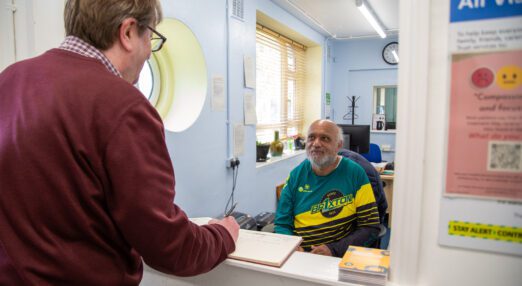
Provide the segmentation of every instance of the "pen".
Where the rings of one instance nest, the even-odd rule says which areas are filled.
[[[237,203],[234,203],[232,207],[225,213],[224,217],[230,216],[233,211],[237,205]]]

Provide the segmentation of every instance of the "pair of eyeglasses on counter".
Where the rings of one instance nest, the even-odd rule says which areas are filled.
[[[157,31],[151,27],[149,26],[147,26],[148,29],[152,31],[151,44],[151,50],[152,52],[156,52],[160,50],[164,44],[166,42],[167,38]]]

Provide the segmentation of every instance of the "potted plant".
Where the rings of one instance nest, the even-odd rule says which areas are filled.
[[[265,143],[258,141],[256,141],[256,162],[264,162],[267,160],[267,156],[269,151],[270,145],[270,143],[265,142]]]

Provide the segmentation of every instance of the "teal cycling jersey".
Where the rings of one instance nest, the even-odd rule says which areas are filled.
[[[379,214],[372,189],[364,169],[354,162],[346,158],[342,158],[336,169],[326,176],[318,176],[313,172],[311,164],[308,159],[304,161],[291,172],[282,191],[276,214],[275,232],[300,236],[304,239],[301,246],[307,249],[314,245],[329,244],[334,248],[334,243],[343,239],[354,233],[355,229],[368,226],[376,228],[379,224]]]

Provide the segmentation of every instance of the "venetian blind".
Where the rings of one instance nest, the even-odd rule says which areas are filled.
[[[305,61],[305,55],[306,47],[259,24],[256,30],[256,100],[257,124],[256,132],[257,140],[263,142],[269,142],[273,140],[275,130],[279,130],[280,138],[290,137],[297,134],[302,130],[304,107]]]

